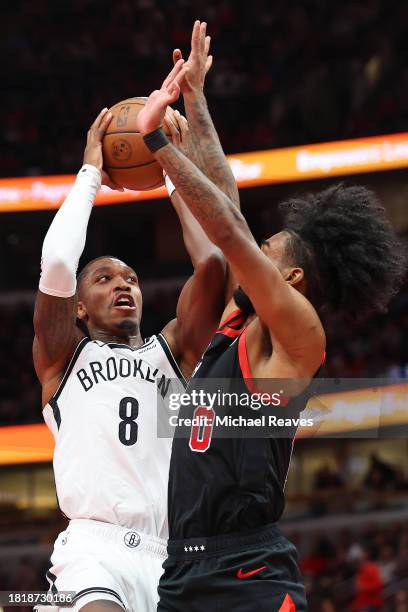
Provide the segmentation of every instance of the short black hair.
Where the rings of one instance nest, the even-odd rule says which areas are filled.
[[[286,255],[293,265],[298,265],[304,269],[307,289],[306,295],[317,309],[323,307],[331,313],[360,318],[375,312],[384,312],[392,296],[397,292],[406,271],[407,259],[403,245],[385,214],[385,210],[374,193],[363,186],[347,186],[341,183],[330,187],[318,193],[293,198],[280,204],[280,209],[284,215],[284,229],[291,234],[286,244]]]
[[[87,274],[89,268],[91,264],[92,264],[96,261],[108,258],[111,259],[120,259],[117,257],[112,255],[106,254],[108,255],[103,255],[93,259],[86,263],[85,265],[78,274],[77,277],[77,293],[78,293],[82,283],[84,280]]]

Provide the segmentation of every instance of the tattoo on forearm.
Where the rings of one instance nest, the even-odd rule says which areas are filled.
[[[59,355],[66,346],[70,346],[74,340],[76,330],[75,323],[76,297],[68,298],[58,298],[38,293],[35,311],[35,320],[36,334],[41,342],[41,345],[46,354],[48,359],[52,361]]]
[[[190,100],[187,96],[185,99],[186,114],[190,128],[190,135],[193,142],[194,154],[194,162],[207,177],[213,182],[239,207],[239,196],[236,182],[230,167],[226,159],[220,142],[208,109],[205,97],[203,95]]]
[[[227,231],[238,224],[248,232],[248,236],[252,236],[242,215],[228,196],[216,185],[203,174],[200,169],[187,158],[171,143],[155,152],[156,158],[168,174],[175,185],[180,195],[200,223],[210,239],[215,243],[219,244],[221,235],[225,237]]]

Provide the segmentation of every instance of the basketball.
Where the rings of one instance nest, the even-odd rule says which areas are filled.
[[[134,97],[119,102],[110,108],[113,116],[104,137],[102,145],[103,149],[104,168],[115,183],[123,187],[134,190],[149,190],[161,186],[164,182],[162,169],[145,144],[142,135],[135,128],[137,115],[145,104],[147,97]],[[172,108],[168,106],[163,127],[165,132],[170,138],[170,133],[168,125],[170,121],[178,128],[178,124]]]

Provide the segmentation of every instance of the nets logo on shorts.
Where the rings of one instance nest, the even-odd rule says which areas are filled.
[[[140,535],[136,532],[127,532],[124,536],[124,541],[126,545],[127,546],[131,548],[135,548],[139,545],[141,540]]]

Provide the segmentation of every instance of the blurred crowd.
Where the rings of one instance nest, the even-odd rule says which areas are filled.
[[[197,18],[208,21],[215,61],[207,86],[209,101],[226,152],[235,152],[408,130],[408,70],[406,36],[408,4],[395,0],[350,0],[326,2],[319,0],[270,1],[222,0],[212,3],[207,0],[114,0],[78,0],[36,3],[14,0],[2,14],[0,44],[3,78],[7,85],[2,92],[2,128],[0,136],[0,175],[5,176],[72,172],[77,168],[89,124],[102,107],[132,96],[147,95],[159,86],[169,69],[172,49],[178,47],[187,53],[192,23]]]
[[[327,376],[334,377],[353,378],[357,377],[366,378],[408,379],[408,289],[404,288],[392,302],[388,313],[367,320],[362,324],[340,326],[333,324],[327,326],[328,345],[327,354]],[[0,319],[2,323],[0,327],[0,425],[41,421],[41,411],[40,390],[32,364],[33,316],[33,307],[31,303],[17,304],[10,306],[0,306]],[[174,288],[167,291],[163,288],[156,292],[150,292],[144,303],[141,330],[144,338],[160,331],[168,321],[174,318],[179,290]]]
[[[307,493],[308,507],[308,515],[316,518],[325,516],[329,514],[342,514],[355,515],[362,511],[368,512],[399,507],[408,503],[408,475],[405,456],[401,456],[398,465],[388,461],[376,453],[372,453],[366,469],[353,474],[353,481],[351,485],[347,467],[332,466],[328,461],[320,465],[313,475],[310,492]]]
[[[377,315],[367,319],[363,322],[349,321],[345,324],[336,324],[328,322],[326,327],[328,339],[327,375],[331,377],[360,378],[382,377],[392,379],[408,379],[408,289],[405,282],[401,291],[391,302],[386,313]]]
[[[408,565],[408,529],[405,523],[397,524],[387,527],[370,524],[363,528],[358,535],[347,529],[342,530],[335,539],[319,535],[310,547],[310,551],[301,557],[301,569],[304,576],[310,610],[315,612],[405,612],[408,608],[408,591],[407,587]]]
[[[370,462],[367,471],[363,477],[361,484],[366,491],[379,491],[386,492],[387,490],[400,491],[408,491],[408,480],[403,472],[402,468],[393,466],[380,457],[374,452],[370,458]],[[327,462],[317,469],[314,475],[313,489],[315,492],[324,490],[325,491],[331,490],[333,492],[346,486],[345,478],[341,474],[341,470],[333,468]]]

